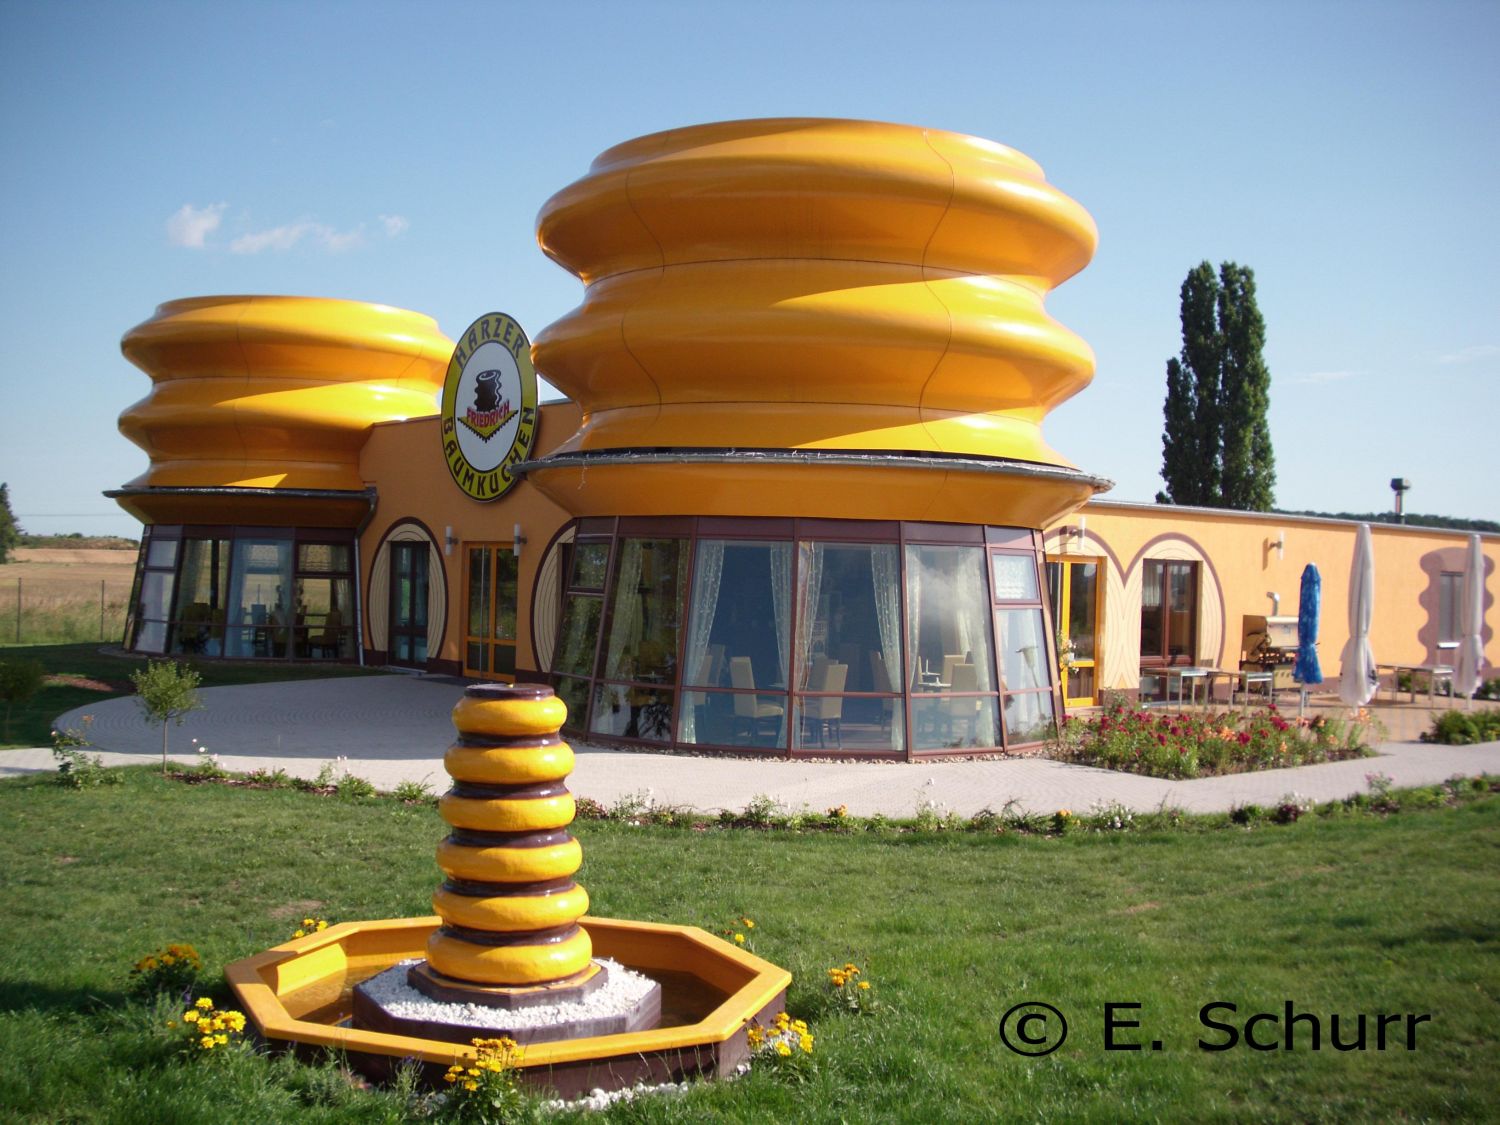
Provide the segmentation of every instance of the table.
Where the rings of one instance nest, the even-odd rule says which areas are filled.
[[[1172,687],[1175,679],[1177,687],[1177,706],[1183,706],[1185,685],[1188,690],[1187,697],[1195,707],[1198,703],[1198,687],[1202,684],[1205,688],[1205,702],[1210,701],[1212,678],[1220,670],[1206,667],[1183,666],[1181,667],[1168,667],[1162,670],[1167,680],[1167,703],[1172,703]]]
[[[1245,706],[1248,707],[1253,687],[1257,684],[1262,685],[1263,693],[1269,702],[1275,702],[1274,672],[1242,669],[1238,671],[1228,670],[1220,671],[1218,675],[1227,677],[1229,681],[1229,694],[1228,705],[1232,708],[1235,704],[1236,692],[1243,692],[1245,699]]]
[[[1452,666],[1437,664],[1430,665],[1418,664],[1392,663],[1394,664],[1376,664],[1377,674],[1383,670],[1389,670],[1392,675],[1392,698],[1396,701],[1399,697],[1399,677],[1402,672],[1421,673],[1427,676],[1428,684],[1429,706],[1435,705],[1437,687],[1440,681],[1448,684],[1448,695],[1452,695],[1454,670]],[[1411,702],[1415,702],[1416,694],[1416,683],[1413,677],[1410,693]]]

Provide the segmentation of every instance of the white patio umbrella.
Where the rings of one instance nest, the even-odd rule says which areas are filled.
[[[1369,632],[1373,613],[1374,593],[1374,568],[1370,525],[1362,523],[1358,526],[1349,584],[1349,638],[1342,651],[1339,694],[1342,701],[1352,708],[1361,707],[1370,701],[1378,684],[1375,662],[1369,643]]]
[[[1461,615],[1461,636],[1453,685],[1455,694],[1472,697],[1480,686],[1484,656],[1482,640],[1484,584],[1484,559],[1479,535],[1473,534],[1469,538],[1462,588]]]

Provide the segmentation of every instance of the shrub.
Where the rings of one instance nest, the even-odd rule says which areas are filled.
[[[195,947],[185,943],[173,943],[161,950],[147,955],[136,962],[129,973],[132,990],[144,996],[165,993],[175,996],[187,996],[202,970],[201,958]]]
[[[1435,717],[1432,729],[1422,734],[1422,741],[1452,745],[1470,745],[1482,742],[1500,740],[1500,711],[1494,710],[1464,711],[1450,710]]]
[[[40,691],[45,681],[45,670],[40,662],[32,660],[19,661],[0,661],[0,702],[5,703],[4,738],[9,741],[12,710],[16,704],[25,704]]]

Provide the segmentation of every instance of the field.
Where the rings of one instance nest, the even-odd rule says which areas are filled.
[[[0,566],[0,652],[8,645],[122,640],[137,553],[133,550],[50,548],[19,548],[12,553],[12,561]]]
[[[801,1085],[763,1066],[744,1079],[612,1109],[603,1120],[644,1121],[1497,1120],[1500,1114],[1494,1047],[1500,979],[1500,888],[1491,859],[1500,847],[1500,798],[1490,794],[1457,806],[1391,814],[1310,816],[1286,826],[1225,827],[1225,817],[1177,831],[1071,833],[1061,838],[941,833],[848,835],[578,822],[587,860],[581,876],[598,915],[698,924],[716,932],[748,914],[755,951],[793,971],[789,1008],[813,1024],[815,1069]],[[305,913],[332,920],[424,915],[438,878],[432,852],[444,829],[430,805],[181,784],[132,769],[121,785],[68,791],[41,777],[0,783],[0,846],[9,860],[5,941],[0,944],[0,1104],[19,1122],[406,1121],[415,1108],[396,1094],[360,1089],[333,1060],[318,1069],[252,1055],[182,1060],[172,1056],[159,1025],[170,1013],[127,997],[127,973],[134,960],[175,940],[195,943],[208,965],[202,989],[227,1002],[221,966],[287,938]],[[1047,1057],[1025,1058],[1005,1050],[997,1032],[1004,1011],[1022,1000],[1052,1003],[1070,1020],[1068,1041]],[[1215,1001],[1237,1005],[1236,1028],[1254,1012],[1273,1015],[1251,1034],[1278,1049],[1205,1050],[1230,1038],[1200,1021],[1200,1008]],[[825,970],[849,960],[864,968],[876,1010],[854,1016],[833,1003]],[[1333,1051],[1328,1036],[1336,1012],[1348,1038],[1356,1014],[1371,1016],[1365,1050]],[[1140,1003],[1117,1011],[1117,1042],[1146,1044],[1141,1051],[1105,1049],[1105,1004]],[[1376,1013],[1431,1017],[1414,1025],[1398,1019],[1383,1051],[1374,1044]],[[1321,1021],[1319,1049],[1304,1019],[1284,1050],[1286,1004]]]

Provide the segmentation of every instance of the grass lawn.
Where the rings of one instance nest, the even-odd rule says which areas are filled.
[[[789,1008],[814,1024],[817,1072],[801,1086],[759,1069],[746,1079],[614,1108],[607,1119],[637,1121],[1500,1120],[1500,1085],[1494,1080],[1500,970],[1495,921],[1500,915],[1500,797],[1489,795],[1461,806],[1390,815],[1306,817],[1292,825],[1149,833],[1073,833],[1057,838],[954,834],[858,835],[639,827],[610,821],[575,824],[588,858],[582,876],[598,915],[698,924],[716,932],[748,914],[755,951],[794,972]],[[71,791],[38,776],[0,783],[0,843],[7,858],[4,942],[0,942],[0,1104],[18,1121],[404,1121],[409,1109],[397,1096],[355,1088],[332,1063],[320,1069],[248,1055],[180,1061],[172,1058],[145,1005],[125,995],[130,964],[174,940],[196,944],[208,966],[203,986],[227,1002],[221,966],[289,937],[304,914],[335,920],[423,915],[438,878],[432,852],[444,829],[431,806],[175,783],[132,769],[122,785]],[[1240,1018],[1285,1007],[1323,1017],[1323,1050],[1311,1051],[1304,1023],[1294,1051],[1198,1050],[1226,1036],[1199,1025],[1199,1008],[1215,1000],[1238,1004]],[[1005,1051],[996,1032],[1001,1014],[1020,1000],[1045,1000],[1068,1015],[1072,1035],[1055,1054],[1028,1060]],[[1329,1050],[1330,1014],[1430,1013],[1410,1051],[1403,1033],[1383,1052],[1366,1052]],[[858,1017],[834,1011],[824,970],[848,960],[862,966],[881,1009]],[[1106,1002],[1142,1003],[1121,1040],[1164,1043],[1161,1051],[1107,1052],[1102,1043]]]
[[[40,661],[51,680],[29,703],[14,707],[8,740],[0,732],[0,748],[48,746],[54,718],[69,710],[133,692],[129,676],[146,662],[144,657],[104,651],[95,643],[72,644],[0,647],[0,661]],[[199,670],[203,687],[362,675],[387,674],[382,670],[342,664],[320,663],[294,664],[274,662],[184,661]]]

